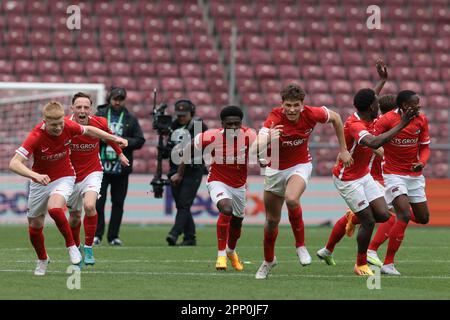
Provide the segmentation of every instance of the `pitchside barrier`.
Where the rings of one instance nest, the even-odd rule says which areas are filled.
[[[163,199],[155,199],[150,191],[149,183],[153,176],[149,175],[132,174],[130,178],[129,189],[125,204],[124,223],[154,224],[171,224],[174,220],[176,211],[170,188],[166,188]],[[345,213],[347,207],[335,188],[331,177],[313,177],[306,191],[301,199],[305,224],[314,225],[321,225],[332,224]],[[11,174],[0,174],[0,223],[26,223],[26,211],[28,183],[27,179]],[[427,189],[426,189],[431,216],[429,225],[440,226],[450,226],[450,201],[448,197],[448,190],[450,190],[450,179],[427,179]],[[248,180],[248,191],[245,224],[264,224],[263,185],[263,176],[251,176]],[[206,175],[191,209],[196,224],[212,224],[216,223],[218,213],[216,208],[210,199],[205,185]],[[286,207],[283,208],[281,224],[289,224]],[[110,201],[108,196],[106,211],[109,218],[110,206]]]

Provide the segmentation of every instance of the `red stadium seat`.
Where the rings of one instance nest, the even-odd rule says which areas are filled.
[[[308,79],[307,84],[307,92],[311,94],[320,93],[329,93],[330,91],[329,86],[327,81],[321,80]]]
[[[312,103],[313,105],[322,106],[334,106],[335,104],[335,102],[332,95],[328,94],[315,94],[312,98],[311,96]]]
[[[222,78],[225,72],[222,66],[216,63],[208,63],[204,65],[203,69],[206,77],[209,78]],[[238,73],[238,68],[236,71],[236,76]]]
[[[162,34],[158,33],[149,33],[151,34],[147,34],[146,39],[145,38],[148,47],[151,49],[162,48],[164,48],[168,46],[168,42],[166,37]]]
[[[268,64],[260,64],[255,66],[255,72],[256,76],[260,79],[269,78],[278,78],[278,73],[276,67],[272,65]]]
[[[414,91],[418,93],[421,93],[422,91],[422,87],[420,83],[415,81],[402,81],[401,84],[402,88],[406,88],[405,89]]]
[[[142,24],[141,20],[136,17],[124,16],[121,23],[123,30],[128,31],[137,32],[141,32],[143,28],[143,24]]]
[[[241,100],[244,105],[249,106],[259,106],[266,105],[266,102],[261,93],[257,92],[250,92],[243,95],[242,94]]]
[[[331,81],[330,82],[330,87],[332,92],[336,94],[351,94],[353,91],[351,82],[344,80],[333,80]]]
[[[347,108],[353,106],[353,94],[339,94],[335,95],[335,103],[337,107],[342,108]]]
[[[319,66],[315,65],[306,65],[301,68],[302,70],[302,74],[305,79],[323,79],[325,78],[324,69]]]
[[[239,89],[239,92],[244,95],[249,92],[255,92],[259,91],[258,83],[252,79],[240,78],[238,79],[237,80],[237,85]]]
[[[26,74],[34,73],[36,70],[36,64],[32,63],[31,61],[25,60],[16,60],[15,63],[15,68],[14,66],[15,73],[19,75]]]
[[[65,61],[61,63],[61,65],[62,73],[65,75],[85,75],[84,66],[81,62],[75,61]]]
[[[217,63],[219,60],[219,55],[217,51],[213,49],[205,48],[199,48],[198,51],[198,58],[199,62],[204,63]]]
[[[442,96],[437,95],[433,95],[433,96],[428,97],[428,105],[424,107],[435,108],[437,108],[444,109],[449,107],[450,103],[450,99],[446,96],[442,95]]]
[[[210,91],[213,92],[228,92],[228,83],[224,80],[221,78],[218,78],[214,79],[209,79],[207,83],[207,85]],[[202,91],[206,91],[206,88],[205,90]]]
[[[128,32],[124,33],[124,45],[129,49],[136,47],[139,48],[143,48],[144,46],[144,39],[141,33],[134,31],[130,32]]]
[[[14,73],[13,72],[13,65],[8,61],[4,60],[0,60],[0,74]]]
[[[168,63],[159,63],[156,65],[156,69],[159,76],[164,77],[177,77],[178,75],[178,69],[177,65]]]
[[[85,65],[86,70],[89,75],[103,75],[101,76],[109,75],[108,69],[106,64],[102,62],[92,61],[87,61]]]
[[[325,71],[325,78],[329,79],[327,80],[340,79],[346,79],[347,77],[346,68],[341,66],[326,66],[324,67]]]
[[[192,63],[198,61],[198,59],[195,51],[191,49],[181,48],[177,49],[179,50],[174,50],[174,58],[175,62],[180,63]]]
[[[444,86],[441,82],[434,81],[430,81],[428,82],[424,82],[423,88],[423,92],[426,96],[437,95],[443,95],[447,94],[447,93]]]
[[[280,78],[299,78],[301,77],[300,72],[300,70],[296,64],[291,64],[293,65],[280,65],[279,68],[279,72]]]
[[[202,78],[190,77],[189,78],[185,78],[184,81],[185,87],[188,92],[191,91],[208,91],[207,86],[205,82]]]
[[[113,76],[130,76],[131,74],[131,67],[127,62],[121,61],[122,62],[118,62],[110,63],[109,66],[110,74]]]
[[[180,73],[182,77],[201,77],[202,75],[202,70],[200,66],[200,65],[192,63],[182,63],[180,67]]]
[[[264,79],[260,81],[260,85],[263,92],[268,93],[279,93],[281,90],[281,84],[279,81],[272,79]]]
[[[332,51],[322,51],[320,54],[320,64],[324,66],[325,65],[339,65],[343,62],[341,62],[340,54],[337,53]]]
[[[440,67],[450,67],[450,54],[448,53],[437,53],[435,56],[436,65],[437,65]]]
[[[126,57],[129,62],[146,62],[150,60],[150,58],[146,49],[142,48],[129,48],[127,54],[128,52],[127,57]]]
[[[343,51],[342,54],[342,60],[345,65],[351,66],[356,65],[361,66],[365,66],[368,64],[367,63],[363,56],[361,52],[357,51]]]
[[[48,61],[39,61],[38,64],[38,68],[37,66],[38,71],[41,75],[50,74],[59,74],[60,72],[59,64],[57,62],[50,60],[46,60]]]
[[[138,76],[154,76],[156,71],[155,72],[155,68],[154,64],[143,62],[135,62],[133,63],[132,64],[132,71],[133,75]]]
[[[114,62],[114,64],[118,61],[125,61],[127,56],[125,52],[122,48],[118,47],[107,46],[103,46],[103,55],[105,62]]]

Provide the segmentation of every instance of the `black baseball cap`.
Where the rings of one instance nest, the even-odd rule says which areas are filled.
[[[186,100],[180,100],[176,102],[175,107],[175,111],[176,115],[187,115],[193,112],[192,104],[188,101]]]
[[[115,87],[111,89],[110,96],[112,99],[116,99],[120,97],[123,99],[127,98],[126,97],[126,90],[123,88],[119,87]]]

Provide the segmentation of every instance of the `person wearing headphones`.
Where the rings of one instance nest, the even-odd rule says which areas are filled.
[[[107,119],[108,126],[114,134],[128,140],[128,146],[123,149],[123,153],[129,160],[129,166],[125,167],[121,165],[120,159],[111,147],[105,143],[101,143],[100,148],[100,157],[104,171],[99,198],[96,204],[96,209],[98,216],[98,221],[96,234],[94,240],[95,245],[100,245],[105,229],[105,207],[107,190],[109,185],[111,185],[110,193],[112,205],[111,216],[108,231],[107,238],[109,245],[119,246],[123,244],[119,237],[119,232],[123,214],[124,203],[128,188],[129,175],[132,171],[133,157],[133,151],[142,148],[145,142],[142,130],[137,119],[125,106],[126,90],[120,87],[112,87],[107,98],[107,104],[98,106],[96,115]]]
[[[176,205],[177,212],[174,224],[166,238],[169,246],[173,246],[177,244],[178,237],[184,233],[184,238],[180,245],[187,246],[196,246],[196,237],[195,224],[190,210],[201,183],[204,172],[206,172],[201,156],[195,160],[193,154],[191,164],[186,165],[183,173],[177,173],[178,165],[174,163],[172,156],[170,158],[170,170],[168,174],[171,184],[172,195]],[[190,142],[195,135],[205,131],[208,129],[202,120],[195,116],[195,105],[189,100],[178,100],[175,104],[175,110],[176,118],[172,123],[172,133],[168,144],[169,148],[176,148],[181,149],[180,146],[184,143]]]

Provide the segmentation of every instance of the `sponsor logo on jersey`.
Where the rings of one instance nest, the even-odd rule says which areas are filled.
[[[89,151],[94,150],[98,145],[98,141],[97,143],[85,144],[71,144],[70,146],[71,150],[76,151]]]
[[[396,187],[392,188],[391,192],[393,193],[399,191],[399,187]]]
[[[359,205],[358,206],[360,207],[366,204],[364,203],[367,201],[363,200],[357,204]]]
[[[297,139],[295,140],[287,141],[283,141],[282,144],[283,147],[294,147],[302,144],[307,140],[305,139]]]
[[[396,145],[403,146],[410,146],[417,145],[418,142],[418,138],[403,138],[405,139],[397,138],[393,138],[390,142]]]
[[[45,147],[44,149],[44,146],[41,150],[42,154],[43,153],[49,150],[49,147]]]
[[[41,159],[44,160],[49,161],[53,161],[62,159],[62,158],[66,157],[67,153],[66,151],[60,153],[49,155],[42,155]]]
[[[64,143],[64,146],[66,146],[70,144],[71,142],[70,138],[68,141],[67,139]]]

